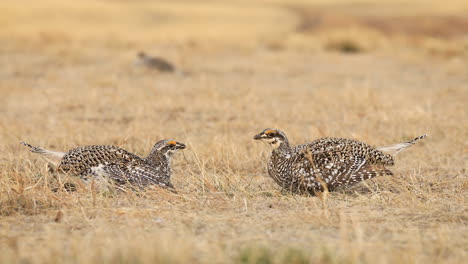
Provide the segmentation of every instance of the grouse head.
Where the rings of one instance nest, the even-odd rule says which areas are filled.
[[[273,149],[277,149],[279,147],[283,144],[286,146],[290,145],[289,144],[288,140],[285,134],[281,131],[277,129],[275,129],[267,128],[262,131],[256,135],[254,137],[255,140],[260,140],[265,142],[271,145]]]
[[[151,152],[152,153],[157,152],[166,156],[171,156],[176,152],[179,150],[187,148],[186,147],[186,145],[182,143],[172,140],[161,140],[155,144]]]

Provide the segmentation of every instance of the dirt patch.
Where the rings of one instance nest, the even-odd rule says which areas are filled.
[[[425,36],[448,39],[463,37],[468,35],[468,17],[454,16],[427,16],[405,17],[400,17],[397,16],[393,17],[370,17],[360,18],[360,23],[366,26],[390,35],[399,34],[399,35],[416,36]]]
[[[417,16],[392,16],[388,15],[382,16],[377,16],[350,14],[343,13],[343,14],[336,13],[332,14],[318,10],[314,10],[299,8],[291,8],[300,18],[300,22],[296,28],[297,32],[306,33],[312,33],[355,26],[361,27],[377,31],[386,35],[393,36],[395,35],[413,37],[431,37],[445,39],[452,39],[468,36],[468,17],[452,15],[448,16],[419,15]]]

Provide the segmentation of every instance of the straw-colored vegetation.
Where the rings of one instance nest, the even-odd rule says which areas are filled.
[[[234,1],[4,1],[0,2],[0,201],[0,263],[226,263],[464,263],[468,257],[467,194],[468,121],[466,103],[468,99],[467,20],[468,2],[464,1],[358,1]],[[325,206],[319,198],[283,194],[266,174],[268,147],[252,139],[253,135],[266,127],[281,128],[295,145],[324,136],[349,137],[377,146],[401,142],[428,132],[429,137],[398,156],[394,177],[381,177],[329,195]],[[155,142],[164,137],[187,143],[188,148],[175,157],[173,181],[179,194],[155,190],[140,193],[98,192],[86,185],[71,194],[56,188],[60,184],[48,171],[47,162],[19,144],[20,140],[53,150],[64,150],[88,144],[114,144],[141,155],[146,154]],[[179,70],[176,74],[161,74],[134,64],[138,50],[161,56],[173,62]]]

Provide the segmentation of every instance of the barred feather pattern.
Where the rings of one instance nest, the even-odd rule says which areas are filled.
[[[394,161],[392,156],[384,153],[366,144],[355,140],[339,138],[321,138],[310,143],[293,147],[289,147],[287,140],[280,145],[281,146],[273,151],[268,164],[268,171],[270,176],[284,189],[288,191],[301,193],[306,192],[313,194],[316,192],[325,190],[318,179],[319,177],[326,183],[328,190],[332,191],[340,186],[351,185],[381,175],[392,175],[392,172],[384,167],[394,165]]]
[[[157,186],[172,188],[172,184],[170,183],[172,171],[170,165],[170,158],[162,153],[154,153],[146,158],[141,158],[123,149],[113,146],[95,146],[90,146],[77,148],[70,151],[65,155],[59,166],[59,170],[69,173],[81,176],[83,179],[88,180],[88,176],[102,176],[107,177],[119,185],[123,185],[128,184],[142,188],[149,185],[159,185]]]
[[[171,176],[172,172],[171,165],[171,159],[172,151],[162,148],[169,140],[163,140],[155,144],[151,152],[146,158],[142,158],[119,147],[108,145],[94,145],[75,148],[70,150],[64,154],[58,166],[58,171],[71,175],[77,176],[86,181],[103,176],[103,177],[111,180],[118,185],[130,185],[142,188],[151,185],[156,185],[165,188],[173,189],[171,182]],[[34,152],[43,154],[34,150],[41,149],[27,144],[23,144],[29,147]]]
[[[174,188],[170,181],[170,172],[168,167],[154,167],[149,165],[149,164],[137,162],[132,162],[125,164],[117,164],[113,163],[106,165],[99,169],[92,171],[99,175],[103,175],[107,177],[115,182],[120,185],[124,185],[128,184],[142,188],[145,186],[154,185],[166,188],[174,189]]]

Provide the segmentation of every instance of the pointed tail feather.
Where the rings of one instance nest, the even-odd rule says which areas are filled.
[[[414,139],[403,143],[399,143],[394,145],[377,148],[377,150],[379,150],[383,152],[388,153],[394,156],[398,154],[400,152],[415,144],[418,140],[424,139],[427,135],[425,134]]]
[[[44,155],[50,158],[59,160],[60,159],[67,153],[63,152],[59,152],[53,151],[48,150],[33,146],[29,144],[22,141],[19,143],[27,147],[28,147],[31,152],[36,153],[43,155]]]

